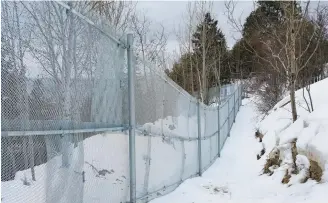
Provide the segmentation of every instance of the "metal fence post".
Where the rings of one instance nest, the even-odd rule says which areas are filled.
[[[199,164],[198,162],[199,168],[199,176],[203,175],[202,174],[202,161],[201,144],[201,128],[200,107],[200,103],[198,100],[197,105],[197,115],[198,131],[198,160]]]
[[[237,113],[239,112],[240,106],[239,108],[240,104],[239,106],[240,102],[240,85],[238,85],[237,90]]]
[[[228,105],[228,116],[227,114],[228,118],[228,135],[226,136],[230,137],[230,117],[231,113],[230,108],[230,103],[231,95],[229,95],[228,102],[227,101]]]
[[[241,89],[240,92],[241,90],[240,97],[240,106],[242,106],[242,102],[244,91],[243,92],[244,88],[244,85],[241,85]]]
[[[133,51],[132,47],[133,43],[133,35],[131,34],[127,34],[127,58],[128,74],[128,78],[129,110],[129,164],[130,186],[130,203],[135,203],[136,201],[136,171],[135,150],[135,128],[136,124],[135,115],[135,69],[134,64],[132,64]]]
[[[235,90],[233,97],[234,95],[234,104],[233,106],[234,110],[233,121],[235,124],[236,110],[236,102],[235,98],[236,92]]]
[[[220,157],[221,144],[220,135],[220,103],[219,101],[218,110],[218,157]]]
[[[240,111],[240,107],[242,103],[242,84],[240,84],[240,88],[239,97],[239,109]]]

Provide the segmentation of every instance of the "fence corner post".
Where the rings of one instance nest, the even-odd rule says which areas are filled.
[[[127,57],[128,79],[128,89],[129,111],[129,159],[130,191],[130,203],[135,203],[136,201],[136,171],[135,150],[135,125],[136,127],[135,111],[135,67],[132,61],[133,53],[133,35],[131,34],[127,34]]]
[[[199,172],[199,176],[202,176],[202,160],[201,143],[201,126],[200,109],[200,103],[198,99],[197,104],[197,116],[198,132],[198,162]]]

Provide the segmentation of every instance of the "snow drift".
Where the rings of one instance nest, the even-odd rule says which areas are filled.
[[[318,163],[323,172],[322,182],[328,181],[328,105],[328,95],[325,89],[328,85],[328,79],[326,79],[311,85],[311,93],[314,107],[314,111],[310,113],[307,109],[305,98],[308,102],[310,101],[307,93],[304,100],[302,89],[298,90],[296,93],[296,99],[298,118],[294,123],[292,122],[291,109],[288,96],[278,102],[265,118],[258,124],[257,128],[265,134],[263,141],[266,148],[266,156],[275,148],[280,149],[280,158],[282,162],[280,169],[289,165],[293,164],[293,159],[291,151],[291,142],[296,141],[297,154],[304,156],[297,156],[295,165],[302,165],[303,168],[309,168],[308,164],[309,160]]]

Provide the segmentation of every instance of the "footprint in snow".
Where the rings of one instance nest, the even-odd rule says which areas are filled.
[[[229,192],[229,190],[227,186],[220,186],[222,187],[211,185],[203,185],[205,186],[201,186],[211,193],[212,194],[216,195],[217,194],[228,194]]]

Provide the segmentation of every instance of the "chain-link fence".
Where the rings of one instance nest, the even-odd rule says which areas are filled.
[[[47,1],[39,2],[31,2],[3,1],[1,7],[1,140],[1,198],[2,202],[28,203],[117,202],[145,202],[174,190],[184,180],[199,175],[207,169],[219,155],[232,126],[241,102],[241,85],[233,85],[233,93],[217,106],[207,106],[199,102],[177,85],[162,72],[155,70],[153,65],[134,59],[131,41],[114,34],[104,22],[91,12],[87,4],[79,2],[64,3]]]

